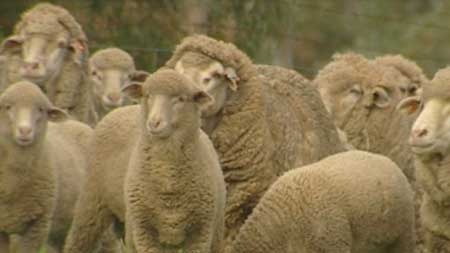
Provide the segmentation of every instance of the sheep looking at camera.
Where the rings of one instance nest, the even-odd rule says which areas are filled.
[[[118,107],[131,104],[131,101],[126,97],[122,95],[121,89],[132,82],[143,82],[148,75],[148,73],[141,71],[136,71],[133,58],[126,52],[118,48],[107,48],[96,52],[89,58],[89,71],[94,97],[94,103],[98,119],[99,120],[103,118],[110,111]]]
[[[74,121],[59,122],[68,117],[66,113],[53,105],[37,86],[25,81],[11,85],[0,96],[0,152],[2,156],[0,163],[0,211],[0,240],[5,248],[11,247],[20,253],[38,252],[40,248],[48,243],[52,248],[61,250],[63,245],[65,236],[71,224],[75,203],[84,180],[87,163],[83,146],[88,144],[89,140],[92,136],[92,129],[81,123]],[[11,240],[14,235],[18,240]],[[12,242],[17,243],[9,247]],[[3,249],[1,252],[9,252]]]

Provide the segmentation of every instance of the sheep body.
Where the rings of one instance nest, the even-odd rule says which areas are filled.
[[[240,231],[229,252],[238,253],[301,252],[415,252],[413,193],[406,178],[398,167],[388,158],[378,155],[361,151],[349,151],[328,157],[316,163],[289,171],[277,180],[266,193]]]
[[[196,101],[184,103],[182,109],[175,109],[178,105],[172,105],[173,109],[165,114],[170,116],[169,124],[175,128],[168,136],[161,138],[149,131],[149,123],[157,119],[160,126],[166,122],[164,117],[152,116],[159,112],[166,112],[165,109],[153,104],[144,96],[141,103],[141,122],[140,135],[135,144],[129,163],[125,185],[127,214],[126,218],[127,228],[131,227],[137,252],[162,251],[167,247],[188,252],[218,252],[222,249],[223,221],[225,202],[225,185],[217,155],[210,140],[200,129],[201,124],[199,108]],[[169,99],[175,97],[194,97],[205,93],[199,89],[187,78],[173,70],[159,70],[147,79],[143,87],[144,93]]]
[[[124,184],[129,159],[132,151],[132,147],[139,136],[139,120],[140,110],[139,105],[131,105],[118,108],[108,114],[96,125],[92,142],[91,154],[88,163],[89,172],[87,177],[85,186],[80,193],[80,198],[76,206],[73,224],[67,238],[64,253],[93,252],[98,246],[98,242],[104,232],[112,225],[115,229],[119,237],[124,237],[123,233],[123,229],[125,221]]]
[[[296,73],[280,68],[261,67],[262,75],[255,64],[241,51],[233,45],[204,36],[196,35],[185,38],[177,47],[171,59],[166,63],[167,67],[176,69],[178,62],[188,63],[196,68],[215,61],[221,64],[226,69],[232,69],[237,74],[232,79],[233,84],[231,89],[236,90],[228,94],[224,107],[215,116],[215,125],[209,129],[203,127],[211,139],[219,155],[227,186],[226,233],[228,245],[244,221],[265,191],[278,176],[291,168],[313,162],[328,155],[340,151],[342,147],[338,139],[336,130],[326,113],[318,93],[308,85],[306,80]],[[304,109],[297,105],[303,105]]]
[[[38,129],[34,145],[25,147],[14,145],[10,140],[12,136],[8,137],[2,136],[0,147],[3,157],[0,163],[1,178],[2,182],[0,189],[1,194],[0,203],[0,229],[1,233],[10,236],[9,242],[18,244],[12,246],[19,252],[37,252],[41,246],[45,245],[47,238],[49,245],[56,249],[61,249],[67,232],[72,221],[74,207],[82,184],[84,180],[87,163],[83,145],[77,145],[86,142],[92,135],[92,129],[78,122],[67,121],[59,123],[48,123],[47,129]],[[49,104],[48,100],[38,87],[28,82],[19,82],[7,88],[0,97],[0,104],[25,103],[36,107],[40,104]],[[1,132],[4,136],[8,120],[2,120]],[[84,140],[77,140],[77,136],[85,136]],[[11,240],[13,235],[17,235],[18,240]]]

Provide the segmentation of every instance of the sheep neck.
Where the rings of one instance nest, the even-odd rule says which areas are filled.
[[[141,148],[145,150],[151,150],[151,153],[160,155],[164,156],[164,154],[171,154],[184,153],[184,151],[195,145],[198,141],[200,134],[200,128],[193,126],[192,129],[178,129],[173,132],[169,137],[165,138],[159,138],[152,135],[145,131],[143,131],[140,143]]]
[[[26,147],[22,147],[15,144],[9,145],[0,145],[0,155],[2,158],[0,161],[1,167],[8,169],[8,168],[15,171],[24,170],[28,170],[28,168],[32,168],[34,164],[42,160],[47,154],[45,151],[45,142],[38,142],[32,146]]]

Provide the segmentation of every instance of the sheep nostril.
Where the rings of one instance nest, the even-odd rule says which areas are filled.
[[[20,129],[19,127],[19,132],[21,135],[25,135],[26,136],[30,134],[32,130],[31,128],[27,127],[21,127]]]
[[[418,137],[423,137],[427,135],[428,131],[427,129],[421,129],[417,134]]]

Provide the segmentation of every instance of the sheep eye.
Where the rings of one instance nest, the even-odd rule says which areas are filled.
[[[57,46],[60,48],[66,48],[68,46],[66,41],[64,40],[60,40],[57,42]]]
[[[38,109],[40,113],[43,113],[44,112],[44,108],[40,107]]]
[[[355,95],[361,95],[362,91],[356,88],[352,88],[349,92],[350,94]]]
[[[11,108],[11,105],[4,105],[4,109],[7,111],[11,110],[12,106]]]
[[[208,77],[209,78],[204,78],[203,81],[205,83],[207,83],[212,79]]]
[[[185,102],[186,100],[187,99],[183,96],[179,96],[176,98],[176,102],[181,103]]]
[[[417,89],[416,87],[411,87],[409,90],[410,93],[415,93]]]
[[[215,78],[220,78],[221,76],[222,75],[218,72],[214,72],[212,76]]]

